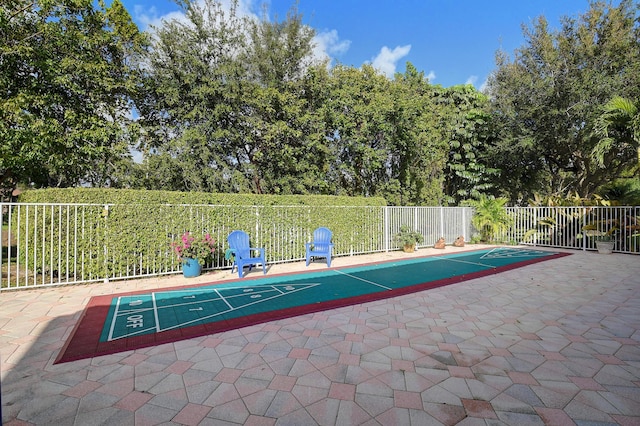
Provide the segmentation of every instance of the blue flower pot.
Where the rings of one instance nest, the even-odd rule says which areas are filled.
[[[198,277],[201,273],[202,267],[196,259],[188,258],[183,258],[182,261],[183,274],[185,278]]]

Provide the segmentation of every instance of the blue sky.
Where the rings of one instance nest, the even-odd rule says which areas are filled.
[[[403,72],[408,61],[430,78],[431,83],[448,87],[453,85],[471,83],[480,89],[495,66],[495,52],[501,48],[510,54],[523,45],[522,25],[530,26],[535,18],[544,14],[551,28],[559,29],[561,16],[576,17],[588,10],[589,0],[346,0],[298,0],[298,11],[303,15],[303,22],[317,31],[317,55],[328,55],[333,62],[358,67],[365,63],[371,63],[382,72],[390,76],[395,72]],[[175,17],[179,9],[171,0],[121,0],[141,30],[151,25],[158,25],[163,18]],[[246,14],[261,15],[261,5],[267,4],[271,18],[276,14],[281,22],[296,0],[241,0],[241,11]]]

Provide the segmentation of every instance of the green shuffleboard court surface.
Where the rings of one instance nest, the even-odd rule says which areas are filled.
[[[425,290],[491,274],[566,255],[561,253],[523,248],[497,247],[490,249],[341,268],[331,268],[310,273],[299,273],[252,279],[245,279],[154,291],[95,297],[91,299],[74,331],[55,362],[64,362],[144,347],[218,332],[278,319]]]

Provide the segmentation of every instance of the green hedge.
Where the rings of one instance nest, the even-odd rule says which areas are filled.
[[[225,267],[224,252],[228,233],[235,229],[245,230],[252,237],[252,245],[268,248],[267,257],[269,261],[286,261],[304,256],[304,244],[317,226],[327,226],[333,230],[337,253],[359,252],[365,244],[381,245],[382,216],[380,206],[387,205],[382,198],[319,196],[271,196],[244,194],[216,194],[81,188],[77,189],[52,189],[27,191],[20,195],[20,203],[41,203],[46,205],[22,205],[19,215],[14,216],[14,225],[20,228],[19,254],[22,262],[30,269],[44,275],[59,277],[64,281],[83,281],[146,274],[159,274],[179,270],[180,266],[170,248],[170,243],[187,231],[198,234],[211,233],[219,243],[217,254],[210,267]]]
[[[275,195],[235,194],[163,191],[116,189],[88,188],[50,188],[26,191],[19,195],[19,202],[30,203],[79,203],[102,204],[190,204],[251,206],[255,205],[264,206],[274,205],[287,206],[301,205],[318,206],[386,206],[387,204],[384,198],[378,197],[357,197],[314,195]]]

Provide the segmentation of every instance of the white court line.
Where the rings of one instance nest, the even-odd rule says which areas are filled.
[[[156,333],[158,333],[161,331],[159,322],[158,311],[156,300],[156,294],[154,291],[151,295],[153,305],[153,309],[156,329]]]
[[[122,297],[118,297],[117,300],[113,318],[112,317],[109,333],[107,339],[108,342],[120,339],[134,336],[144,334],[153,328],[145,328],[125,333],[125,334],[114,337],[115,327],[118,320],[121,316],[126,315],[131,315],[153,310],[155,314],[156,310],[153,308],[142,308],[130,310],[125,309],[121,309],[122,303]],[[156,331],[156,333],[159,327],[155,326]],[[126,331],[126,325],[125,328]]]
[[[139,335],[148,334],[146,333],[153,330],[157,328],[155,327],[149,327],[151,328],[138,329],[134,331],[128,332],[125,334],[110,338],[108,341],[112,341],[121,339],[125,338],[134,337]]]
[[[268,293],[273,291],[277,292],[282,296],[290,293],[286,293],[277,288],[281,285],[267,285],[263,286],[254,286],[260,288],[260,291],[254,292],[253,288],[244,286],[239,287],[231,288],[231,290],[240,289],[245,289],[246,293],[230,295],[232,296],[224,296],[221,292],[229,289],[221,289],[223,290],[216,289],[214,290],[216,294],[218,294],[219,299],[223,301],[228,307],[231,310],[236,309],[228,300],[236,298],[246,297],[252,295],[260,295],[260,298],[263,293]],[[310,283],[315,286],[319,283]],[[206,301],[216,300],[214,299],[210,299]],[[250,289],[250,291],[246,290],[246,289]]]
[[[338,270],[335,270],[335,272],[339,273],[346,276],[377,286],[383,288],[387,290],[392,290],[392,288],[388,287],[385,286],[375,282],[358,277],[347,273],[342,272]]]
[[[493,248],[491,249],[486,253],[481,256],[481,259],[484,259],[485,257],[489,257],[489,256],[497,251],[503,251],[503,249],[498,247],[497,248]]]
[[[496,259],[500,258],[505,259],[513,259],[517,257],[524,258],[534,258],[547,256],[549,253],[540,251],[528,249],[497,248],[495,248],[481,256],[481,259],[487,258],[488,259]],[[483,264],[484,263],[465,261],[454,258],[443,257],[440,259],[449,261],[476,265],[496,269],[498,266]],[[490,255],[498,252],[498,256],[491,257]],[[499,256],[500,253],[505,253],[505,256]]]
[[[488,268],[496,269],[497,267],[493,265],[491,265],[475,262],[465,261],[452,258],[448,258],[442,257],[442,258],[438,260],[446,260],[448,261],[461,263],[468,264],[485,267]]]
[[[107,340],[109,341],[113,340],[113,335],[116,321],[118,317],[118,313],[120,305],[121,299],[121,297],[118,297],[113,317],[111,322],[110,329]]]
[[[513,248],[498,247],[492,249],[488,252],[481,256],[482,259],[487,258],[503,258],[512,259],[517,257],[526,258],[530,258],[545,257],[552,254],[556,254],[556,252],[550,252],[537,250],[533,249]]]
[[[154,313],[156,332],[174,329],[196,322],[208,319],[242,308],[274,299],[278,297],[293,293],[309,288],[308,286],[286,293],[278,288],[279,285],[260,285],[254,287],[262,289],[254,294],[268,293],[275,290],[278,294],[235,307],[227,300],[247,296],[247,294],[236,294],[232,296],[224,296],[219,289],[213,289],[213,294],[217,294],[219,299],[227,306],[226,310],[218,312],[195,319],[190,320],[183,324],[176,324],[163,329],[160,323],[158,315],[159,309],[170,308],[214,301],[216,298],[164,306],[160,308],[157,306],[156,293],[151,293],[153,308],[139,309],[142,311],[152,309]],[[496,270],[497,266],[457,259],[444,256],[433,260],[443,260],[479,266]],[[393,288],[338,270],[333,270],[342,275],[388,290],[393,290]],[[128,312],[121,309],[121,299],[119,296],[116,306],[115,312],[111,324],[109,334],[109,341],[113,340],[113,336],[116,320],[120,312]],[[494,248],[481,257],[484,257],[497,252],[506,251],[511,252],[512,249],[498,248]],[[192,293],[210,292],[212,289],[193,289]],[[536,255],[529,253],[524,250],[526,257],[538,257],[536,250],[532,250]],[[228,290],[243,289],[248,287],[243,286],[226,288],[223,290]],[[145,329],[129,335],[119,337],[127,337],[144,332],[149,329]],[[319,283],[307,283],[311,287],[321,284]],[[548,255],[545,251],[539,255]],[[134,313],[139,310],[133,310],[129,313]]]
[[[264,302],[316,286],[321,283],[305,283],[302,288],[298,288],[288,292],[284,292],[275,285],[261,286],[255,286],[261,290],[252,294],[260,295],[275,292],[273,296],[263,298],[235,307],[229,303],[228,299],[240,298],[248,296],[251,294],[236,294],[232,296],[226,296],[222,295],[219,289],[208,289],[207,292],[212,292],[218,296],[208,299],[191,302],[171,304],[159,307],[157,301],[157,295],[164,292],[151,292],[150,295],[152,303],[152,307],[148,308],[141,308],[129,311],[122,309],[122,297],[117,298],[116,306],[114,316],[111,322],[108,340],[109,341],[130,337],[148,332],[149,330],[154,329],[156,333],[177,328],[208,319],[248,306]],[[227,306],[226,310],[221,311],[182,323],[183,324],[176,324],[163,328],[159,320],[159,311],[161,309],[190,306],[211,302],[216,300],[220,300]],[[155,322],[153,327],[142,329],[114,338],[113,335],[115,331],[116,322],[119,316],[123,314],[132,314],[138,312],[148,311],[152,309]],[[232,288],[232,289],[247,288],[246,286]],[[202,292],[197,290],[194,292]]]
[[[293,290],[287,293],[283,293],[277,294],[273,296],[258,300],[235,307],[228,305],[231,307],[225,311],[222,311],[200,317],[196,319],[190,320],[180,324],[176,324],[165,328],[162,331],[170,330],[178,328],[187,326],[190,324],[213,318],[220,315],[253,305],[268,301],[282,296],[291,294],[314,287],[321,284],[319,283],[307,283],[304,287]],[[277,288],[272,289],[279,291]]]
[[[226,304],[229,310],[233,309],[233,306],[227,301],[226,297],[225,297],[221,294],[220,293],[217,289],[214,289],[215,293],[218,294],[219,298]]]

